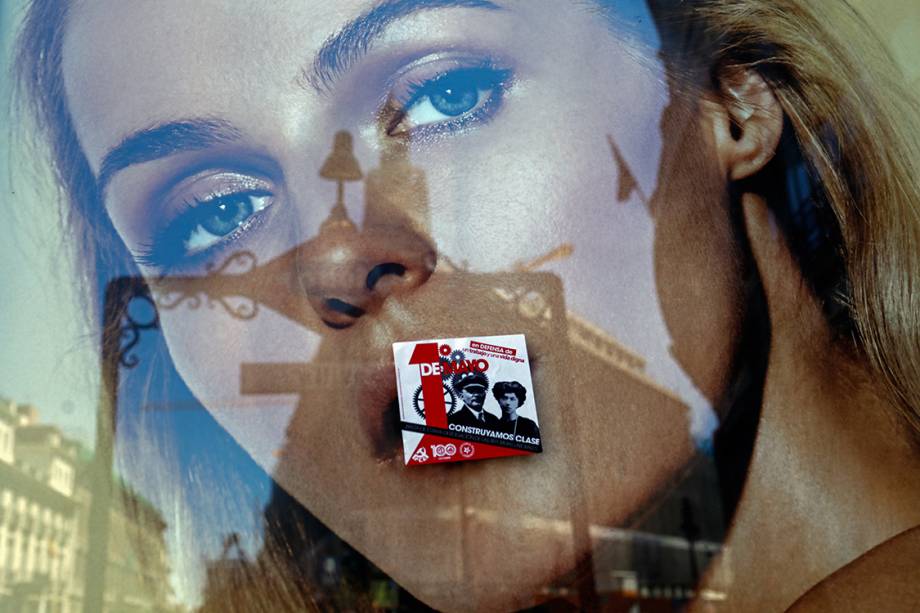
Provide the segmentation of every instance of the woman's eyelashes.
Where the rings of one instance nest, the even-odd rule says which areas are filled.
[[[156,231],[150,242],[134,250],[135,261],[160,275],[179,274],[198,268],[223,251],[238,243],[261,222],[267,209],[275,202],[275,195],[268,189],[263,189],[264,182],[234,173],[220,173],[205,179],[207,183],[226,184],[205,195],[186,196],[179,207],[181,211],[160,230]],[[395,85],[386,107],[386,134],[396,137],[423,138],[428,135],[452,133],[491,119],[500,108],[512,78],[512,71],[488,63],[465,67],[454,64],[450,69],[439,68],[432,62],[403,77],[402,83]]]
[[[179,272],[185,267],[195,266],[238,240],[260,220],[264,211],[274,203],[274,195],[267,190],[253,189],[185,201],[185,210],[154,237],[152,244],[137,251],[135,257],[139,264],[155,269],[161,274]]]
[[[489,66],[459,68],[441,72],[427,79],[414,79],[410,76],[407,83],[394,96],[395,113],[388,123],[386,131],[389,136],[423,136],[432,133],[454,132],[476,123],[489,120],[499,109],[512,76],[511,70]]]
[[[254,214],[263,210],[271,205],[271,195],[264,192],[249,192],[228,195],[205,202],[198,202],[194,209],[197,223],[185,241],[184,248],[188,256],[210,248],[232,233],[245,227]]]

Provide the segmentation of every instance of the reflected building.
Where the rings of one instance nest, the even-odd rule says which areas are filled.
[[[38,410],[34,407],[0,399],[0,610],[51,613],[83,612],[83,592],[89,541],[88,518],[91,499],[88,468],[92,458],[91,453],[77,442],[63,435],[56,426],[40,423]],[[140,496],[115,479],[106,578],[105,613],[144,611],[178,611],[170,602],[169,573],[164,536],[166,525],[159,513]]]
[[[591,574],[596,601],[608,610],[627,610],[631,604],[686,602],[692,599],[698,580],[712,558],[721,552],[725,529],[717,474],[712,458],[701,456],[667,487],[665,494],[621,527],[583,526],[592,545]],[[205,610],[219,611],[223,605],[260,593],[268,597],[276,595],[274,591],[265,592],[265,585],[289,572],[297,575],[296,583],[308,592],[297,596],[319,607],[346,608],[362,603],[394,610],[413,610],[425,607],[320,522],[277,485],[265,512],[264,526],[266,540],[281,544],[285,559],[279,562],[276,548],[265,548],[251,561],[237,554],[208,562],[208,586]],[[541,293],[549,284],[534,281],[547,273],[510,273],[489,275],[495,283],[487,310],[500,320],[528,321],[528,330],[563,325],[573,372],[580,373],[573,387],[602,386],[616,391],[618,400],[640,406],[655,406],[667,419],[685,419],[689,408],[673,393],[657,384],[645,373],[645,361],[594,324],[563,308],[558,298]],[[546,538],[565,543],[576,539],[578,527],[568,522],[529,518],[532,525],[541,526]],[[546,589],[558,601],[578,600],[569,576]],[[381,509],[368,509],[368,525],[378,521]],[[444,273],[465,277],[472,274],[456,269]],[[561,309],[565,317],[556,317],[554,310]]]
[[[78,502],[74,496],[76,461],[76,447],[51,427],[36,425],[38,413],[34,407],[0,400],[0,609],[23,611],[79,611],[72,599],[75,577],[76,535],[80,515]]]
[[[711,560],[722,551],[725,523],[718,474],[712,457],[700,455],[666,487],[664,493],[639,514],[628,519],[620,529],[591,525],[588,530],[592,545],[592,574],[598,603],[613,610],[626,609],[636,601],[686,602],[692,597],[699,579]],[[574,389],[611,389],[610,400],[631,407],[654,407],[663,420],[686,420],[690,410],[680,398],[647,376],[645,359],[620,343],[603,329],[571,311],[565,311],[565,326]],[[513,306],[519,317],[538,317],[548,320],[553,316],[545,299],[537,293],[517,293],[496,286],[495,293],[506,305],[506,310]],[[600,433],[617,428],[619,424],[613,422],[597,425]]]
[[[440,254],[436,263],[441,291],[427,305],[432,313],[449,313],[457,320],[493,333],[524,333],[530,344],[555,348],[543,357],[557,384],[572,392],[562,411],[571,427],[580,413],[598,416],[593,424],[581,426],[586,450],[608,445],[607,434],[627,428],[649,428],[648,421],[636,416],[654,406],[657,418],[675,426],[659,439],[662,446],[690,447],[689,408],[676,394],[655,382],[646,372],[645,360],[598,326],[566,308],[562,278],[541,268],[548,262],[572,254],[571,245],[559,245],[532,262],[515,264],[510,272],[476,273]],[[701,455],[638,514],[615,529],[588,524],[586,509],[602,506],[592,498],[599,495],[589,483],[573,484],[572,520],[526,517],[564,552],[592,550],[591,573],[572,590],[574,579],[566,576],[547,591],[566,600],[583,600],[578,590],[592,591],[586,598],[618,608],[618,604],[660,599],[683,601],[689,599],[708,560],[720,550],[725,531],[719,484],[713,460]],[[362,176],[351,155],[351,140],[339,134],[321,175],[339,181],[338,198],[316,236],[299,247],[300,255],[311,262],[312,279],[303,286],[315,310],[329,328],[350,327],[372,307],[370,261],[362,261],[354,245],[375,237],[387,245],[387,252],[424,253],[414,242],[429,234],[428,195],[423,171],[410,165],[407,148],[398,143],[382,151],[379,167],[367,172],[364,215],[360,228],[349,218],[343,202],[343,183]],[[266,546],[253,560],[230,555],[208,563],[206,610],[215,610],[252,592],[265,594],[266,584],[290,572],[308,601],[336,606],[355,604],[354,597],[372,605],[379,594],[399,609],[411,598],[277,486],[265,512],[265,543],[281,543],[281,556]],[[325,367],[360,362],[361,353],[350,353],[325,342],[311,363],[242,365],[242,394],[295,393],[309,398],[311,386],[320,384]],[[236,277],[219,277],[213,287],[262,303],[271,298],[244,292],[248,278],[275,271],[275,260]],[[391,509],[364,509],[370,527],[388,514],[403,512],[398,506]],[[185,298],[210,288],[192,281],[187,289],[175,280]],[[463,336],[465,328],[450,329],[450,336]],[[636,440],[649,440],[650,432],[637,432]],[[408,333],[394,324],[392,334]],[[293,421],[304,418],[305,412],[298,410]],[[449,580],[432,574],[430,581]],[[450,298],[464,296],[461,305]],[[283,452],[279,472],[285,470]],[[294,383],[300,388],[278,387]],[[514,588],[496,584],[497,590]],[[602,410],[615,404],[618,410]]]

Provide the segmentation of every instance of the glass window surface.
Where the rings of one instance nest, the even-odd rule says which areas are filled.
[[[0,611],[611,611],[912,611],[920,602],[920,292],[918,7],[905,1],[783,0],[161,0],[157,2],[14,0],[0,7],[5,72],[0,283]]]

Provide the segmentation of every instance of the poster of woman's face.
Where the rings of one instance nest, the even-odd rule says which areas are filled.
[[[307,325],[268,308],[243,321],[220,309],[165,308],[159,315],[170,356],[193,393],[252,457],[336,533],[438,607],[463,593],[477,602],[508,605],[491,584],[498,582],[532,594],[556,576],[559,552],[574,566],[583,554],[570,541],[520,523],[519,517],[571,522],[572,480],[577,473],[589,521],[615,525],[637,511],[705,445],[717,423],[713,404],[724,395],[743,314],[741,269],[712,142],[701,119],[671,93],[650,11],[642,2],[630,3],[613,24],[593,11],[566,3],[390,2],[368,9],[364,2],[314,3],[297,1],[257,7],[178,3],[170,6],[87,5],[71,15],[63,48],[63,75],[75,131],[94,173],[105,178],[101,200],[112,225],[153,286],[169,286],[169,277],[199,276],[244,249],[262,265],[294,252],[284,274],[319,275],[324,265],[372,267],[396,261],[406,272],[384,275],[365,304],[350,287],[336,287],[319,296],[366,311],[343,330],[324,324],[324,313],[288,287],[278,291],[264,278],[255,293],[285,292],[262,300],[287,304]],[[548,335],[535,349],[535,381],[548,408],[543,431],[560,433],[540,465],[496,464],[444,481],[407,475],[399,462],[381,464],[375,451],[394,396],[343,383],[358,357],[366,371],[388,370],[388,346],[416,328],[433,337],[459,320],[472,333],[500,331],[514,319],[477,309],[517,266],[554,280],[555,288],[537,280],[537,291],[551,292],[612,351],[628,354],[652,385],[615,392],[593,382],[610,363],[588,360],[573,382],[558,384],[562,339]],[[343,381],[292,399],[290,382],[280,381],[277,393],[245,394],[245,365],[264,363],[339,364]],[[363,183],[322,176],[323,165],[337,153],[333,136],[346,131]],[[322,232],[338,200],[339,184],[346,217],[360,229],[352,239]],[[469,491],[476,491],[476,512],[461,522],[448,517]],[[488,562],[512,542],[518,559],[514,564]],[[475,551],[480,558],[469,575],[460,561]],[[604,455],[586,466],[579,458],[586,448]],[[525,476],[537,470],[544,485],[535,492]],[[461,400],[482,407],[487,390]],[[359,293],[366,290],[366,273],[353,276]],[[574,388],[576,411],[561,408]],[[418,556],[443,549],[451,555],[422,559]],[[364,513],[373,507],[378,519],[369,527]],[[561,247],[566,255],[540,260]],[[339,445],[323,444],[334,431]]]
[[[230,508],[206,477],[188,487],[192,456],[210,445],[145,408],[167,379],[183,391],[158,401],[190,405],[275,491],[295,509],[280,534],[311,525],[380,575],[364,574],[433,609],[511,610],[557,600],[588,608],[662,598],[666,582],[675,602],[782,610],[837,569],[919,521],[906,475],[920,463],[907,449],[916,406],[908,358],[896,358],[893,307],[876,306],[903,286],[883,275],[917,259],[907,246],[888,270],[863,245],[894,235],[881,194],[869,193],[859,161],[892,185],[909,173],[860,139],[887,116],[863,99],[883,86],[845,93],[860,60],[824,21],[850,9],[782,0],[772,10],[761,1],[684,3],[670,0],[340,0],[77,2],[40,0],[31,8],[30,38],[20,40],[25,89],[47,93],[43,116],[71,215],[69,241],[79,246],[87,302],[118,325],[135,296],[147,297],[156,314],[127,382],[103,410],[114,423],[115,462],[139,491],[172,491],[187,525],[203,525],[203,502]],[[491,461],[405,467],[399,402],[424,414],[420,390],[404,400],[394,377],[393,344],[421,339],[511,335],[526,336],[532,384],[481,373],[473,383],[442,384],[446,416],[465,409],[498,430],[542,439],[543,453]],[[880,458],[890,458],[902,477],[873,528],[869,506],[807,508],[816,491],[842,492],[879,481]],[[821,544],[833,522],[859,534],[785,575],[788,543]],[[264,561],[278,529],[257,507],[238,532],[268,535],[249,557]],[[352,592],[334,571],[320,576],[286,560],[320,594]],[[851,458],[851,482],[835,482],[826,454]],[[757,550],[782,589],[770,591],[754,572]],[[841,99],[862,109],[859,128],[843,129]],[[123,352],[137,343],[103,336],[101,352]],[[440,363],[463,364],[464,357],[447,352]],[[181,539],[167,530],[168,547],[181,549]],[[878,433],[860,444],[854,431]],[[645,559],[638,542],[655,542]]]

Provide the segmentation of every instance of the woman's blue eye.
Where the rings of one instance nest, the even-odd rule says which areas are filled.
[[[208,249],[239,228],[244,227],[254,214],[268,207],[272,200],[269,194],[262,192],[248,192],[228,195],[201,203],[193,209],[194,219],[189,225],[191,230],[184,241],[185,254],[193,254]]]
[[[509,76],[509,71],[490,68],[469,68],[454,70],[427,81],[411,85],[408,100],[404,105],[397,122],[389,131],[390,135],[404,134],[419,128],[430,127],[439,127],[457,128],[470,119],[483,118],[496,109],[501,97],[505,83]]]
[[[253,212],[253,205],[249,196],[233,196],[228,198],[221,198],[212,205],[206,207],[212,210],[200,220],[200,228],[214,235],[224,236],[234,230],[248,218]]]
[[[203,257],[219,248],[221,243],[230,244],[239,235],[251,227],[261,212],[274,202],[274,197],[269,191],[253,190],[233,193],[189,202],[187,210],[165,228],[157,232],[150,246],[136,249],[134,253],[135,259],[139,264],[160,270],[161,274],[179,272],[196,260],[196,256]]]
[[[474,108],[479,100],[479,87],[469,79],[452,75],[447,75],[436,83],[437,87],[429,94],[429,99],[433,108],[437,111],[445,115],[454,117],[465,113]]]

